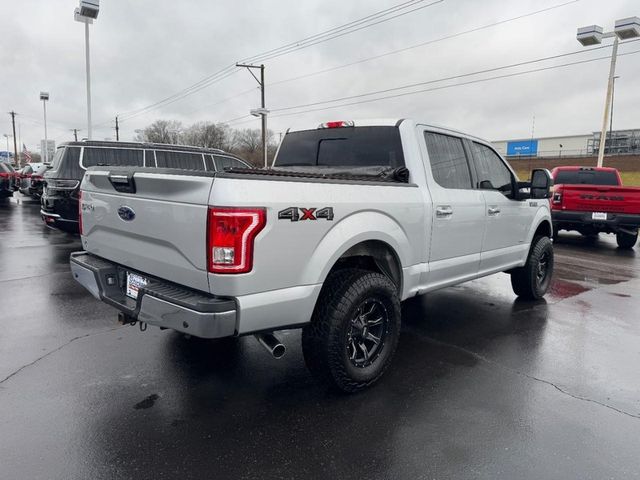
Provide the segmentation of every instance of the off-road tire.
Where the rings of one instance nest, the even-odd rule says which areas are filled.
[[[511,282],[514,293],[519,297],[530,300],[537,300],[543,297],[550,285],[553,272],[554,260],[552,243],[549,237],[543,236],[534,237],[525,266],[512,270],[511,275]],[[544,273],[542,279],[540,275],[541,262],[545,262]]]
[[[623,249],[629,249],[633,248],[637,241],[638,237],[638,231],[635,235],[631,235],[625,232],[616,232],[616,240],[619,247]]]
[[[396,349],[400,333],[401,317],[400,303],[396,287],[388,277],[379,273],[360,269],[342,269],[330,274],[323,286],[310,323],[304,327],[302,334],[302,346],[305,363],[314,376],[325,383],[349,393],[364,389],[374,384],[383,374],[389,365]],[[356,315],[361,308],[372,302],[386,314],[384,333],[381,337],[382,342],[376,356],[369,366],[356,366],[349,352],[354,319],[364,317]]]

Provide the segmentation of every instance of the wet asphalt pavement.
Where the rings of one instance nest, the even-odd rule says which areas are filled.
[[[537,478],[624,479],[640,477],[640,245],[632,251],[617,250],[613,236],[602,235],[596,240],[565,233],[556,244],[556,273],[551,293],[540,303],[517,302],[506,275],[501,274],[413,299],[403,304],[403,331],[394,363],[380,383],[362,394],[346,396],[318,386],[304,367],[297,330],[282,334],[289,351],[282,360],[271,359],[252,337],[229,341],[201,341],[151,327],[143,333],[136,327],[116,325],[116,311],[94,299],[72,280],[68,267],[68,254],[80,248],[76,237],[44,228],[38,215],[39,204],[21,199],[0,205],[0,479],[323,478],[494,479]]]

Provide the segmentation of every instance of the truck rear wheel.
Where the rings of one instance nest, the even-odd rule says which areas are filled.
[[[356,392],[372,385],[380,378],[390,363],[398,343],[401,321],[400,304],[395,285],[385,276],[379,273],[356,269],[344,269],[330,274],[323,287],[310,323],[302,331],[302,346],[306,365],[317,378],[346,392]]]
[[[616,235],[617,244],[621,248],[625,249],[629,249],[633,248],[637,241],[638,237],[638,232],[636,231],[635,235],[630,234],[625,232],[619,231]]]
[[[547,237],[534,237],[525,266],[513,270],[511,274],[511,282],[514,293],[520,297],[525,299],[536,300],[542,298],[546,292],[550,284],[553,272],[554,260],[553,248],[551,240]]]

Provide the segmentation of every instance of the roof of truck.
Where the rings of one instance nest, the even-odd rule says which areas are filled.
[[[343,121],[346,122],[353,122],[353,126],[357,127],[376,126],[398,126],[404,121],[410,121],[416,124],[434,128],[454,134],[478,140],[485,143],[491,143],[487,140],[464,132],[456,129],[432,123],[401,118],[384,118],[362,119],[346,119],[333,119],[325,122],[305,123],[291,127],[287,131],[286,133],[310,130],[316,130],[326,123]]]

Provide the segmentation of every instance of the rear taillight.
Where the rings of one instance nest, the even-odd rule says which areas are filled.
[[[82,210],[82,191],[80,191],[78,195],[78,220],[79,234],[83,236],[83,231]]]
[[[266,224],[266,212],[264,208],[221,208],[211,207],[208,212],[207,247],[207,255],[208,271],[212,273],[230,274],[235,273],[245,273],[251,271],[253,266],[253,259],[254,241],[256,237]]]

